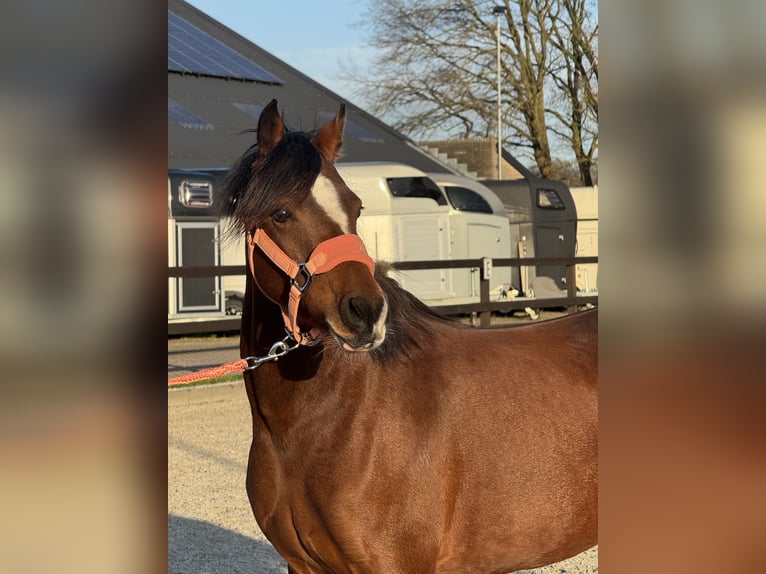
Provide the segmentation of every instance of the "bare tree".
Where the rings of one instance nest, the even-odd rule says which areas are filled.
[[[558,54],[556,61],[559,65],[553,68],[552,78],[565,103],[560,107],[551,107],[548,112],[558,120],[551,129],[556,130],[559,135],[569,143],[574,154],[582,183],[587,186],[593,186],[593,162],[598,140],[597,120],[598,116],[598,77],[597,44],[598,25],[591,22],[591,16],[594,12],[593,6],[589,11],[586,5],[588,0],[561,0],[562,11],[552,29],[552,43]]]
[[[358,93],[369,104],[371,112],[384,118],[398,129],[415,138],[430,139],[437,137],[493,137],[496,133],[496,19],[492,12],[497,3],[493,0],[373,0],[369,4],[364,25],[371,30],[371,42],[380,53],[370,70],[346,69],[344,77],[359,86]],[[567,14],[566,22],[577,21],[564,5],[568,0],[503,0],[506,11],[501,17],[501,56],[503,144],[527,152],[533,159],[540,174],[546,177],[554,176],[551,149],[571,148],[574,129],[563,86],[566,82],[567,55],[561,47],[573,43],[574,34],[559,29],[561,13]],[[584,59],[591,83],[597,80],[596,51],[592,49]],[[594,135],[595,121],[577,124]],[[586,8],[582,0],[570,0],[574,10]],[[596,139],[580,138],[591,143],[590,158],[595,150]],[[597,91],[593,90],[594,98],[597,110]],[[553,78],[554,74],[562,75],[563,80]],[[580,88],[576,94],[588,94]],[[589,157],[586,148],[582,157]]]

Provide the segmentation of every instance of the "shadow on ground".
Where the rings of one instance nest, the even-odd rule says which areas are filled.
[[[251,574],[255,572],[262,574],[286,574],[287,570],[285,562],[268,542],[251,538],[204,521],[186,518],[170,514],[168,518],[168,574]]]
[[[287,574],[287,567],[284,561],[267,541],[255,539],[204,521],[182,517],[170,514],[168,518],[168,574]],[[597,547],[569,560],[538,569],[518,571],[514,574],[594,574],[598,572]]]

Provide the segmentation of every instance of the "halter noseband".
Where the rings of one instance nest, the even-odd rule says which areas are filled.
[[[255,245],[280,269],[290,278],[290,289],[287,311],[280,305],[287,333],[300,345],[310,345],[318,342],[319,329],[313,329],[308,333],[302,333],[297,324],[298,307],[303,293],[308,289],[314,276],[331,270],[342,262],[356,261],[366,265],[370,273],[374,275],[375,263],[369,256],[360,237],[354,234],[347,234],[336,236],[317,245],[306,262],[297,263],[282,250],[260,227],[253,232],[248,232],[247,236],[250,271],[255,279],[254,256]]]

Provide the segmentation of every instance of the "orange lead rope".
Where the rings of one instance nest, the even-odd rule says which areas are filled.
[[[291,335],[287,335],[283,340],[275,342],[271,347],[267,355],[263,356],[249,356],[239,360],[223,364],[223,365],[206,369],[169,379],[168,386],[190,383],[217,378],[232,372],[241,371],[242,373],[256,369],[265,362],[276,361],[281,357],[298,347],[299,343],[295,341]]]
[[[242,371],[248,367],[248,361],[244,359],[234,361],[218,366],[198,371],[168,379],[168,386],[191,383],[209,379],[214,379],[233,372]]]

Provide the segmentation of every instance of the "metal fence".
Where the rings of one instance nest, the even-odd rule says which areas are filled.
[[[490,327],[492,312],[505,312],[528,308],[540,309],[565,307],[571,313],[576,311],[579,305],[598,305],[598,295],[578,295],[576,288],[576,265],[598,263],[598,256],[568,258],[507,258],[490,260],[493,269],[507,267],[566,266],[566,296],[561,297],[509,298],[493,302],[490,297],[490,280],[482,271],[480,282],[479,301],[474,303],[430,306],[434,311],[445,316],[475,314],[480,318],[479,327]],[[198,321],[168,323],[168,334],[173,335],[240,330],[239,316]],[[409,270],[458,269],[466,268],[483,270],[488,259],[465,259],[459,260],[418,261],[393,263],[391,268],[402,271]],[[243,275],[247,272],[245,265],[228,266],[168,267],[168,278],[180,278]]]

